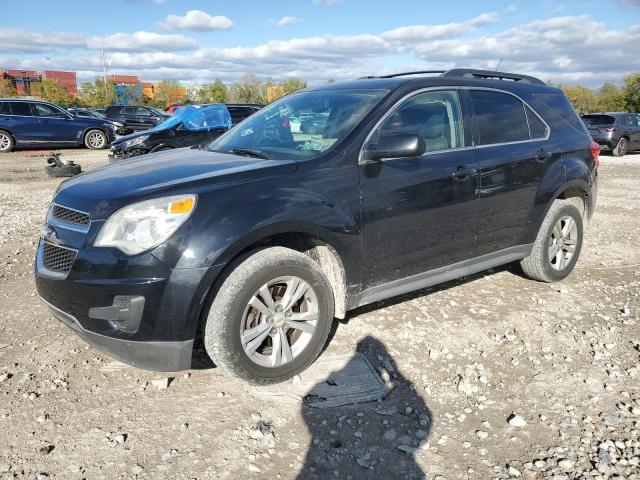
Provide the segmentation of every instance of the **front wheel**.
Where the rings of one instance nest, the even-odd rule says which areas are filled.
[[[333,319],[334,308],[333,293],[329,283],[316,261],[301,253],[284,247],[273,247],[252,252],[234,263],[229,274],[220,286],[211,305],[205,325],[205,348],[215,364],[221,367],[230,374],[254,384],[266,384],[284,381],[307,368],[319,355],[328,337]]]
[[[526,276],[532,279],[544,282],[552,282],[559,281],[567,277],[573,269],[580,254],[583,237],[583,222],[581,213],[575,205],[565,200],[556,200],[551,206],[543,222],[533,246],[531,255],[521,260],[521,266]]]
[[[618,141],[618,143],[614,149],[612,150],[613,156],[618,157],[623,157],[626,153],[628,151],[628,147],[629,143],[627,139],[623,137]]]
[[[102,149],[106,147],[108,142],[106,136],[104,132],[100,130],[90,130],[85,136],[85,140],[84,142],[86,147],[93,150],[97,150]]]

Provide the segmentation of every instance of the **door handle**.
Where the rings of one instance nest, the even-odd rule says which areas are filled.
[[[452,176],[454,180],[461,180],[459,181],[465,180],[476,173],[476,170],[471,168],[467,168],[463,166],[458,166],[455,171],[451,173],[451,177]]]
[[[543,162],[547,160],[551,155],[550,153],[541,148],[541,149],[538,150],[536,154],[536,160],[540,162]]]

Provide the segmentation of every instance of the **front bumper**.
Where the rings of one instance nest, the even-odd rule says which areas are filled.
[[[46,267],[44,248],[50,242],[40,241],[35,262],[35,278],[38,294],[50,309],[54,316],[71,328],[83,339],[101,351],[123,362],[142,368],[157,371],[176,371],[190,368],[192,349],[200,314],[215,267],[189,268],[169,268],[151,253],[128,257],[113,249],[82,247],[73,241],[81,234],[57,228],[58,236],[68,241],[57,248],[78,249],[68,273],[55,272]],[[131,302],[131,312],[121,306],[121,299],[142,299],[142,303]]]
[[[83,328],[75,317],[54,306],[43,299],[44,303],[48,306],[53,316],[72,329],[80,337],[98,350],[118,360],[139,368],[156,371],[177,371],[189,369],[191,365],[193,340],[177,341],[162,341],[158,342],[148,341],[134,341],[115,338],[95,333]]]

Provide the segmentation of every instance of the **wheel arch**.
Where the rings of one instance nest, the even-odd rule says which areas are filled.
[[[10,136],[13,140],[13,143],[14,147],[18,144],[16,137],[8,128],[0,128],[0,131],[5,132],[10,135]]]
[[[303,253],[316,261],[332,286],[334,298],[335,314],[336,318],[344,318],[347,310],[347,283],[346,272],[342,257],[331,241],[314,229],[299,229],[277,232],[264,231],[262,235],[253,235],[249,240],[241,241],[227,249],[220,258],[225,266],[216,277],[211,288],[215,290],[228,273],[229,267],[234,261],[250,252],[258,249],[279,246],[287,248]]]

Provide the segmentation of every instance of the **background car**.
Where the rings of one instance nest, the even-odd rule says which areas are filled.
[[[169,117],[168,114],[152,107],[144,106],[135,106],[113,105],[106,108],[105,112],[105,116],[109,119],[126,124],[129,129],[133,131],[146,130],[155,126]]]
[[[57,105],[42,101],[12,98],[14,99],[0,99],[0,152],[10,152],[14,147],[75,146],[83,145],[91,149],[101,149],[107,147],[115,138],[116,127],[112,121],[95,118],[77,117]]]
[[[600,112],[583,115],[582,119],[587,127],[592,137],[600,146],[611,151],[615,157],[622,157],[628,152],[634,150],[640,150],[640,115],[631,113],[615,112]]]
[[[235,125],[259,110],[263,107],[263,105],[255,104],[226,104],[232,119],[232,125]]]
[[[119,135],[124,135],[128,134],[132,132],[123,122],[119,122],[108,119],[104,114],[98,111],[89,109],[79,108],[68,108],[67,111],[68,111],[77,117],[88,118],[96,118],[112,122],[116,127],[116,133]]]
[[[189,106],[181,108],[165,121],[148,130],[121,137],[112,143],[110,158],[124,158],[154,152],[176,148],[207,144],[232,127],[231,117],[227,108],[224,104],[214,104],[206,106]]]

